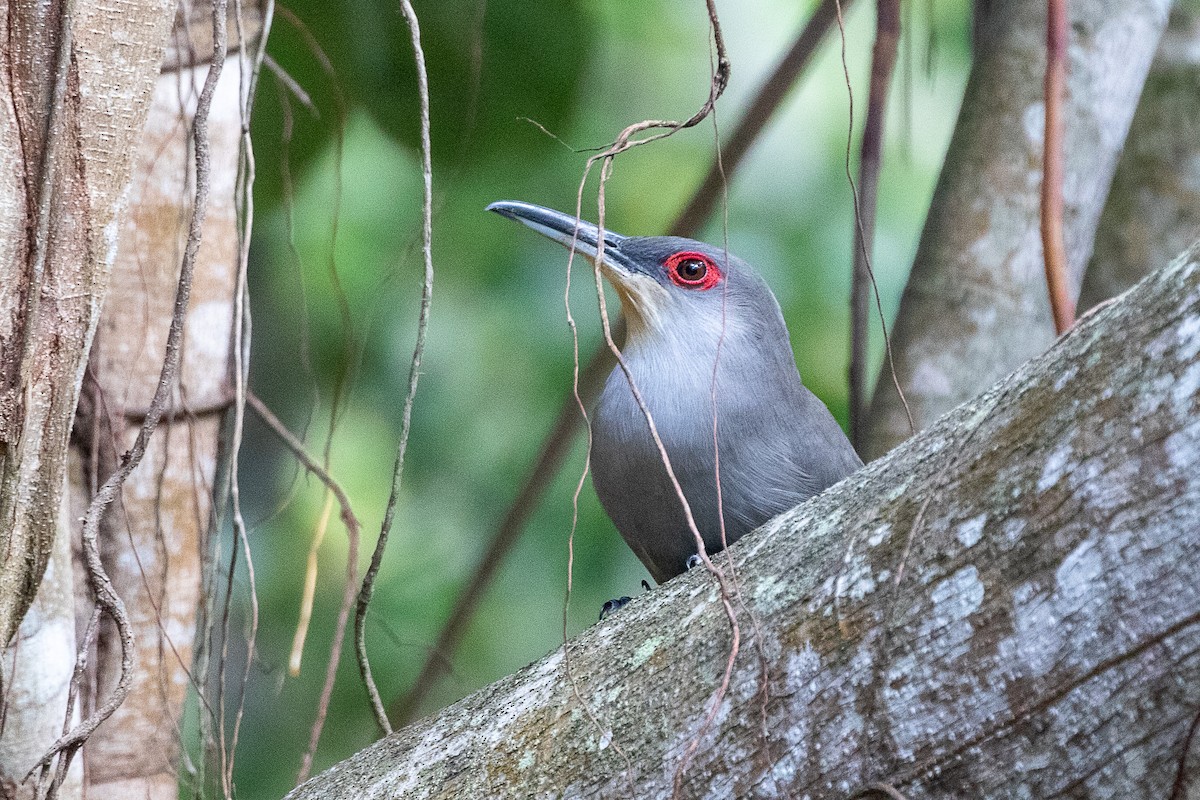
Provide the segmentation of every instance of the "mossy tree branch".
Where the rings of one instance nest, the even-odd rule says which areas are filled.
[[[1200,517],[1200,251],[1198,246],[1106,309],[1083,321],[1053,348],[905,445],[734,545],[744,609],[760,619],[769,666],[765,727],[755,648],[744,648],[728,693],[682,784],[684,796],[848,796],[876,781],[910,797],[1085,795],[1102,787],[1120,797],[1167,797],[1181,764],[1183,741],[1200,704],[1200,551],[1194,544]],[[562,650],[379,742],[293,791],[292,800],[341,797],[600,796],[670,796],[675,766],[699,729],[728,651],[728,628],[712,578],[698,569],[650,593],[567,644],[583,710],[564,675]],[[1184,780],[1198,771],[1195,758],[1184,763]]]

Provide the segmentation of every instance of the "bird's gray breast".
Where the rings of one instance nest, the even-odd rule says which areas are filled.
[[[735,362],[720,362],[714,389],[713,365],[679,359],[669,352],[638,353],[627,352],[627,363],[656,426],[707,550],[716,551],[770,518],[820,490],[794,453],[798,443],[788,429],[794,426],[794,398],[787,397],[790,385],[761,385]],[[619,367],[611,374],[595,409],[593,429],[593,481],[599,498],[621,534],[659,582],[683,571],[687,558],[698,551],[680,501],[623,371]],[[720,457],[721,497],[718,504],[715,454]],[[714,448],[714,398],[716,413],[716,444]]]
[[[680,501],[650,431],[649,424],[635,400],[623,371],[618,368],[611,374],[594,412],[592,465],[594,486],[602,503],[620,533],[658,582],[680,572],[688,557],[697,550]],[[705,414],[690,394],[683,394],[646,364],[630,358],[631,370],[656,426],[675,473],[701,532],[708,533],[710,517],[715,509],[712,446],[711,413]]]

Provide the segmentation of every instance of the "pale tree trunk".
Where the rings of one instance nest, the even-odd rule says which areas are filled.
[[[33,783],[21,783],[24,776],[63,732],[67,714],[67,696],[73,672],[76,640],[74,582],[72,578],[71,521],[81,515],[70,513],[68,496],[64,492],[58,530],[42,581],[5,658],[4,671],[8,693],[4,700],[3,728],[0,732],[0,798],[28,798],[33,796]],[[72,765],[60,792],[62,799],[82,796],[82,764],[77,761]],[[77,704],[69,721],[72,726],[80,720]]]
[[[1045,67],[1046,7],[1044,0],[993,0],[981,25],[980,47],[891,338],[896,372],[918,431],[1048,347],[1054,338],[1042,258],[1039,218],[1044,111],[1042,81]],[[1071,284],[1076,293],[1091,249],[1101,211],[1141,88],[1167,18],[1169,0],[1072,0],[1065,120],[1064,224]],[[876,385],[868,422],[868,457],[880,456],[910,435],[909,423],[886,362]]]
[[[1173,9],[1143,90],[1097,231],[1093,256],[1084,277],[1079,306],[1082,310],[1126,290],[1157,266],[1189,245],[1200,233],[1200,7],[1183,3]]]
[[[61,537],[67,526],[61,516],[67,467],[67,444],[86,360],[115,256],[117,233],[132,163],[171,24],[173,3],[156,0],[111,0],[94,3],[41,3],[0,0],[0,198],[0,361],[0,583],[0,638],[4,727],[0,735],[0,791],[11,794],[30,766],[29,755],[49,746],[62,730],[75,641],[70,564]],[[56,585],[48,587],[29,626],[17,631],[51,559]],[[27,684],[14,670],[29,675]]]
[[[6,1],[0,4],[4,68],[0,70],[0,181],[5,202],[0,204],[0,547],[7,555],[0,566],[0,642],[8,643],[33,597],[51,551],[66,468],[66,446],[87,353],[113,263],[118,224],[134,151],[148,110],[150,89],[163,55],[173,7],[164,2],[79,3],[68,18],[64,5]]]
[[[249,62],[231,57],[223,68],[207,123],[211,150],[210,192],[185,326],[178,387],[172,406],[102,525],[104,564],[129,613],[137,656],[134,680],[128,699],[83,748],[89,796],[168,799],[177,797],[182,714],[189,683],[204,551],[216,471],[221,417],[231,402],[230,359],[239,257],[236,195],[242,115],[238,89],[249,84]],[[212,7],[201,4],[180,17],[157,85],[131,188],[131,208],[123,226],[108,297],[92,351],[80,428],[90,434],[81,445],[81,455],[103,481],[135,440],[159,378],[196,188],[191,124],[212,53]],[[121,645],[112,625],[102,628],[87,696],[90,706],[101,702],[117,681],[121,666]],[[260,23],[256,7],[247,2],[241,26],[248,37],[256,38]],[[228,20],[231,49],[236,46],[236,25]]]
[[[124,3],[80,11],[71,65],[96,62],[97,77],[80,69],[68,72],[66,111],[56,118],[63,155],[57,171],[73,182],[56,191],[50,251],[42,293],[40,325],[57,340],[28,357],[35,370],[33,395],[44,389],[73,413],[89,341],[96,330],[75,432],[69,496],[75,507],[58,518],[58,538],[25,536],[32,556],[54,543],[44,583],[10,651],[5,726],[0,737],[0,796],[30,796],[33,783],[17,784],[63,730],[74,650],[95,604],[78,556],[73,580],[69,545],[92,490],[103,482],[136,436],[159,377],[195,189],[191,122],[212,51],[211,6],[181,7],[165,62],[163,57],[174,6],[156,6],[157,29],[150,8]],[[229,60],[217,90],[208,126],[212,155],[208,209],[196,265],[175,401],[102,524],[101,556],[132,623],[135,654],[132,690],[124,704],[92,735],[60,796],[175,798],[178,792],[180,729],[196,620],[204,532],[209,524],[220,416],[229,403],[229,365],[239,253],[235,196],[242,117],[239,89],[248,85],[244,62]],[[0,203],[0,214],[16,214],[1,231],[0,298],[11,313],[12,336],[0,336],[5,370],[27,333],[19,310],[31,276],[21,210]],[[112,625],[105,625],[91,654],[74,719],[103,702],[119,676],[122,650]],[[32,123],[12,110],[49,103],[46,87],[38,99],[15,92],[0,134],[17,131],[18,145],[0,154],[17,198],[38,172],[25,139]],[[43,493],[58,504],[67,456],[68,412],[59,438],[42,437],[43,453],[0,449],[14,469],[51,469],[59,491]],[[260,27],[256,5],[246,3],[240,30],[254,40]],[[56,522],[46,503],[17,503],[16,513]],[[60,277],[70,256],[91,273]],[[14,5],[14,30],[22,31],[32,13]],[[37,39],[54,26],[44,21],[31,37],[52,56],[51,44]],[[10,42],[4,54],[24,66],[29,57]],[[130,52],[113,52],[116,45],[92,40],[115,36]],[[54,362],[65,350],[76,358],[69,369]],[[41,572],[31,556],[28,581],[35,583]],[[71,103],[96,104],[89,117]],[[230,17],[230,42],[235,48],[238,26]],[[21,198],[28,208],[36,208],[37,196]],[[103,192],[87,183],[104,178]],[[58,18],[58,6],[46,12],[52,22]],[[19,614],[21,594],[9,603]],[[5,559],[5,570],[22,561]],[[63,283],[75,290],[63,297]]]
[[[740,586],[742,644],[729,687],[708,729],[704,723],[730,651],[730,631],[713,579],[698,568],[639,599],[539,662],[375,744],[293,791],[290,798],[667,797],[688,748],[695,748],[679,797],[896,797],[882,789],[858,794],[874,782],[913,799],[951,797],[1171,797],[1187,732],[1200,707],[1200,284],[1200,246],[1073,330],[1046,353],[890,454],[730,547]],[[1192,752],[1182,777],[1200,779],[1200,753]]]

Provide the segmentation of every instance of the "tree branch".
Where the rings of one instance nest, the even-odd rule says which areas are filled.
[[[767,796],[778,781],[795,793],[839,798],[866,784],[889,787],[906,797],[1086,794],[1102,787],[1120,796],[1167,796],[1179,766],[1179,749],[1200,702],[1200,550],[1193,545],[1200,516],[1200,257],[1199,246],[1115,303],[1083,321],[1046,353],[910,442],[732,546],[748,611],[760,616],[770,667],[769,742],[778,757],[768,765],[761,757],[758,663],[748,654],[739,660],[730,693],[683,783],[684,795]],[[611,728],[598,732],[582,713],[564,676],[561,651],[372,746],[293,792],[291,798],[482,796],[514,792],[592,797],[626,790],[614,746],[639,754],[633,779],[643,797],[668,795],[676,765],[707,714],[704,704],[724,667],[729,633],[716,588],[707,574],[695,570],[642,597],[566,645],[583,701],[603,711]]]
[[[1049,0],[1047,7],[1046,64],[1044,83],[1044,131],[1043,174],[1041,192],[1041,230],[1045,271],[1051,309],[1056,333],[1060,335],[1073,324],[1075,315],[1075,297],[1069,282],[1063,216],[1063,190],[1064,170],[1063,137],[1064,133],[1063,108],[1067,66],[1068,33],[1067,18],[1067,0]]]
[[[1200,6],[1179,4],[1172,8],[1168,24],[1143,89],[1099,224],[1092,260],[1088,266],[1080,293],[1079,308],[1085,310],[1121,293],[1190,244],[1200,230],[1200,138],[1194,134],[1200,127],[1200,57]]]
[[[972,69],[947,157],[937,185],[892,336],[895,369],[918,431],[1053,344],[1054,334],[1038,237],[1043,134],[1040,126],[1045,49],[1046,3],[1041,0],[992,0],[988,3],[989,29]],[[1143,83],[1167,17],[1168,0],[1083,0],[1072,4],[1069,25],[1088,34],[1077,36],[1071,49],[1064,108],[1064,218],[1070,295],[1075,296],[1090,252],[1104,200]],[[895,388],[889,380],[877,380],[868,423],[867,456],[883,454],[910,435],[908,415]]]
[[[865,447],[867,390],[867,366],[870,319],[870,290],[875,284],[871,262],[874,242],[879,177],[882,165],[882,153],[888,94],[896,60],[901,24],[899,0],[877,0],[876,35],[873,49],[868,106],[861,147],[859,186],[855,192],[855,207],[853,261],[850,298],[851,338],[849,373],[850,439],[856,450],[861,453]]]
[[[400,0],[401,10],[410,31],[420,102],[423,190],[422,246],[424,271],[416,340],[410,366],[407,392],[403,406],[401,430],[393,472],[392,484],[380,533],[358,596],[354,624],[355,648],[361,676],[367,690],[371,708],[382,731],[391,734],[392,727],[372,675],[367,651],[365,627],[366,615],[393,522],[402,481],[404,461],[411,425],[411,420],[428,326],[434,276],[432,248],[433,184],[429,85],[424,52],[422,48],[418,17],[409,0]]]

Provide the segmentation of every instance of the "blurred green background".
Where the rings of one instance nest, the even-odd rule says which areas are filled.
[[[587,154],[570,149],[603,146],[624,126],[644,118],[686,119],[707,97],[710,70],[708,22],[701,0],[444,0],[417,3],[431,82],[436,195],[433,310],[397,519],[366,628],[373,665],[385,702],[408,688],[571,387],[572,349],[563,304],[566,250],[483,210],[494,199],[520,199],[571,211]],[[409,34],[393,0],[298,1],[279,9],[267,49],[280,71],[263,71],[253,125],[258,177],[251,273],[254,322],[251,386],[319,454],[327,450],[331,470],[349,491],[365,530],[360,568],[365,568],[385,508],[416,324],[421,278],[418,116]],[[845,171],[848,104],[836,29],[728,187],[728,246],[763,272],[783,306],[805,382],[845,420],[852,201]],[[316,604],[300,677],[286,675],[309,544],[323,504],[323,491],[253,418],[242,451],[241,490],[251,532],[261,619],[234,775],[241,798],[278,798],[293,785],[314,717],[345,572],[346,538],[335,514],[321,552]],[[905,4],[907,28],[892,94],[874,263],[886,314],[893,315],[953,125],[969,61],[969,12],[964,0]],[[578,445],[480,607],[447,676],[421,711],[426,714],[542,656],[560,643],[573,489],[584,464]],[[714,130],[707,123],[621,157],[607,189],[607,225],[626,234],[662,234],[698,184],[714,153]],[[722,132],[732,131],[747,100],[799,32],[815,2],[718,2],[734,70],[716,119]],[[640,591],[644,571],[604,516],[589,485],[581,497],[569,630],[572,635],[594,622],[603,600]],[[374,741],[376,733],[348,640],[315,768],[322,769]],[[874,28],[874,5],[860,2],[847,12],[846,44],[855,108],[854,173]],[[589,266],[579,263],[571,297],[586,355],[600,339]],[[701,238],[721,241],[720,208]],[[595,181],[585,191],[585,218],[595,218]],[[244,624],[248,585],[242,573],[239,602]],[[228,668],[239,676],[244,644]],[[333,64],[327,72],[314,42]]]

